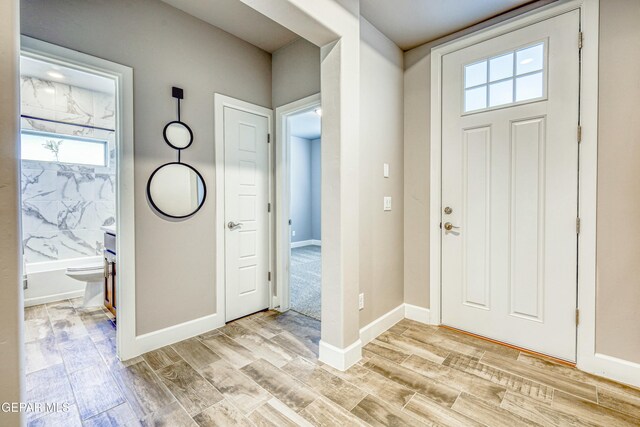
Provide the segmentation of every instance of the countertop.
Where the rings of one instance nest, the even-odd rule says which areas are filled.
[[[113,226],[101,226],[101,230],[102,230],[110,234],[115,235],[116,235],[116,229],[115,225]]]

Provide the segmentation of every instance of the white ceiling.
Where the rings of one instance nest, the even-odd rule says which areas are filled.
[[[164,0],[162,1],[217,27],[266,51],[272,53],[300,37],[279,24],[256,11],[238,0]]]
[[[289,118],[289,123],[290,135],[298,137],[313,140],[321,137],[321,118],[314,110],[296,115]]]
[[[533,0],[360,0],[360,11],[362,15],[403,50],[407,50],[478,23],[528,3]],[[266,51],[271,53],[297,39],[298,35],[256,11],[239,0],[161,0],[166,3],[234,35]]]
[[[532,2],[530,0],[366,0],[360,0],[360,14],[388,37],[403,50],[407,50],[483,21],[517,7]]]
[[[21,56],[20,73],[24,76],[35,77],[42,80],[57,82],[94,91],[115,94],[115,82],[111,79],[69,68],[52,64],[27,57]]]

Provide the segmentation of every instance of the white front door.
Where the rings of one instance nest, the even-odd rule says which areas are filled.
[[[577,240],[579,83],[579,11],[572,11],[446,55],[443,59],[442,128],[442,324],[574,362],[576,354]]]
[[[224,107],[224,151],[225,173],[225,262],[226,296],[226,321],[230,321],[264,309],[269,307],[269,221],[268,217],[269,189],[268,118],[228,107]]]

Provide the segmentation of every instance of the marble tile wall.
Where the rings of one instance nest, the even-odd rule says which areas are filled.
[[[115,141],[114,132],[22,118],[22,128],[27,129],[107,140],[109,149],[109,164],[105,167],[93,167],[72,164],[22,160],[22,227],[25,262],[31,263],[99,255],[102,251],[103,233],[100,226],[115,224]],[[79,124],[85,124],[111,129],[115,128],[115,98],[113,94],[103,93],[27,76],[21,76],[22,114],[37,117]]]

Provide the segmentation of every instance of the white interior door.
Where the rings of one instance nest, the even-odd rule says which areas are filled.
[[[578,167],[579,55],[579,11],[573,11],[446,55],[443,59],[442,224],[442,322],[453,327],[571,361],[576,358],[577,238]]]
[[[224,107],[224,150],[225,172],[225,262],[226,296],[226,321],[230,321],[264,309],[269,307],[269,221],[268,217],[269,189],[268,118],[228,107]]]

